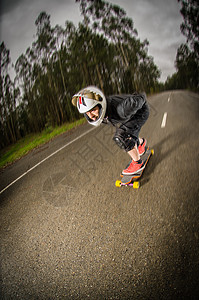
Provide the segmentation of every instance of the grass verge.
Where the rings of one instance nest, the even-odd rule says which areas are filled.
[[[39,133],[27,135],[27,136],[21,139],[15,144],[8,147],[0,151],[0,168],[2,168],[14,162],[19,159],[25,155],[30,151],[39,146],[46,143],[56,136],[57,136],[76,127],[81,125],[81,124],[85,123],[85,118],[84,118],[71,123],[67,123],[59,127],[52,128],[52,127],[46,129]]]

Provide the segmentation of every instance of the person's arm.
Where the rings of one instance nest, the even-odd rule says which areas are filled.
[[[121,119],[125,119],[129,118],[135,114],[136,114],[137,111],[142,108],[142,107],[146,101],[146,95],[144,94],[131,94],[133,95],[128,95],[117,107],[117,112],[121,118]]]

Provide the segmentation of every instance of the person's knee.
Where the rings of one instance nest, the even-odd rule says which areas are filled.
[[[132,135],[128,133],[123,131],[117,130],[116,134],[114,135],[113,139],[118,146],[122,149],[123,149],[127,152],[133,149],[139,142],[137,137]]]

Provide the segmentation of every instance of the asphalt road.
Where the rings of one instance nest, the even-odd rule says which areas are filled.
[[[148,97],[151,110],[149,119],[141,131],[141,135],[147,138],[148,144],[156,151],[150,160],[140,181],[141,187],[137,190],[128,187],[118,188],[114,185],[121,171],[129,161],[128,155],[118,148],[111,139],[115,129],[104,124],[95,130],[90,125],[85,125],[67,134],[62,135],[46,145],[34,151],[0,173],[0,223],[1,245],[1,299],[199,299],[199,173],[198,169],[199,153],[199,95],[183,91],[171,91]]]

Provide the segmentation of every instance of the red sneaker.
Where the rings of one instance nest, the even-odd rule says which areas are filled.
[[[143,139],[143,143],[138,146],[138,149],[140,156],[144,154],[145,152],[145,148],[147,143],[146,139]]]
[[[140,162],[136,162],[132,160],[132,161],[128,167],[124,170],[123,169],[122,174],[127,175],[131,175],[135,174],[144,169],[145,166],[144,165],[143,161],[140,160]]]

